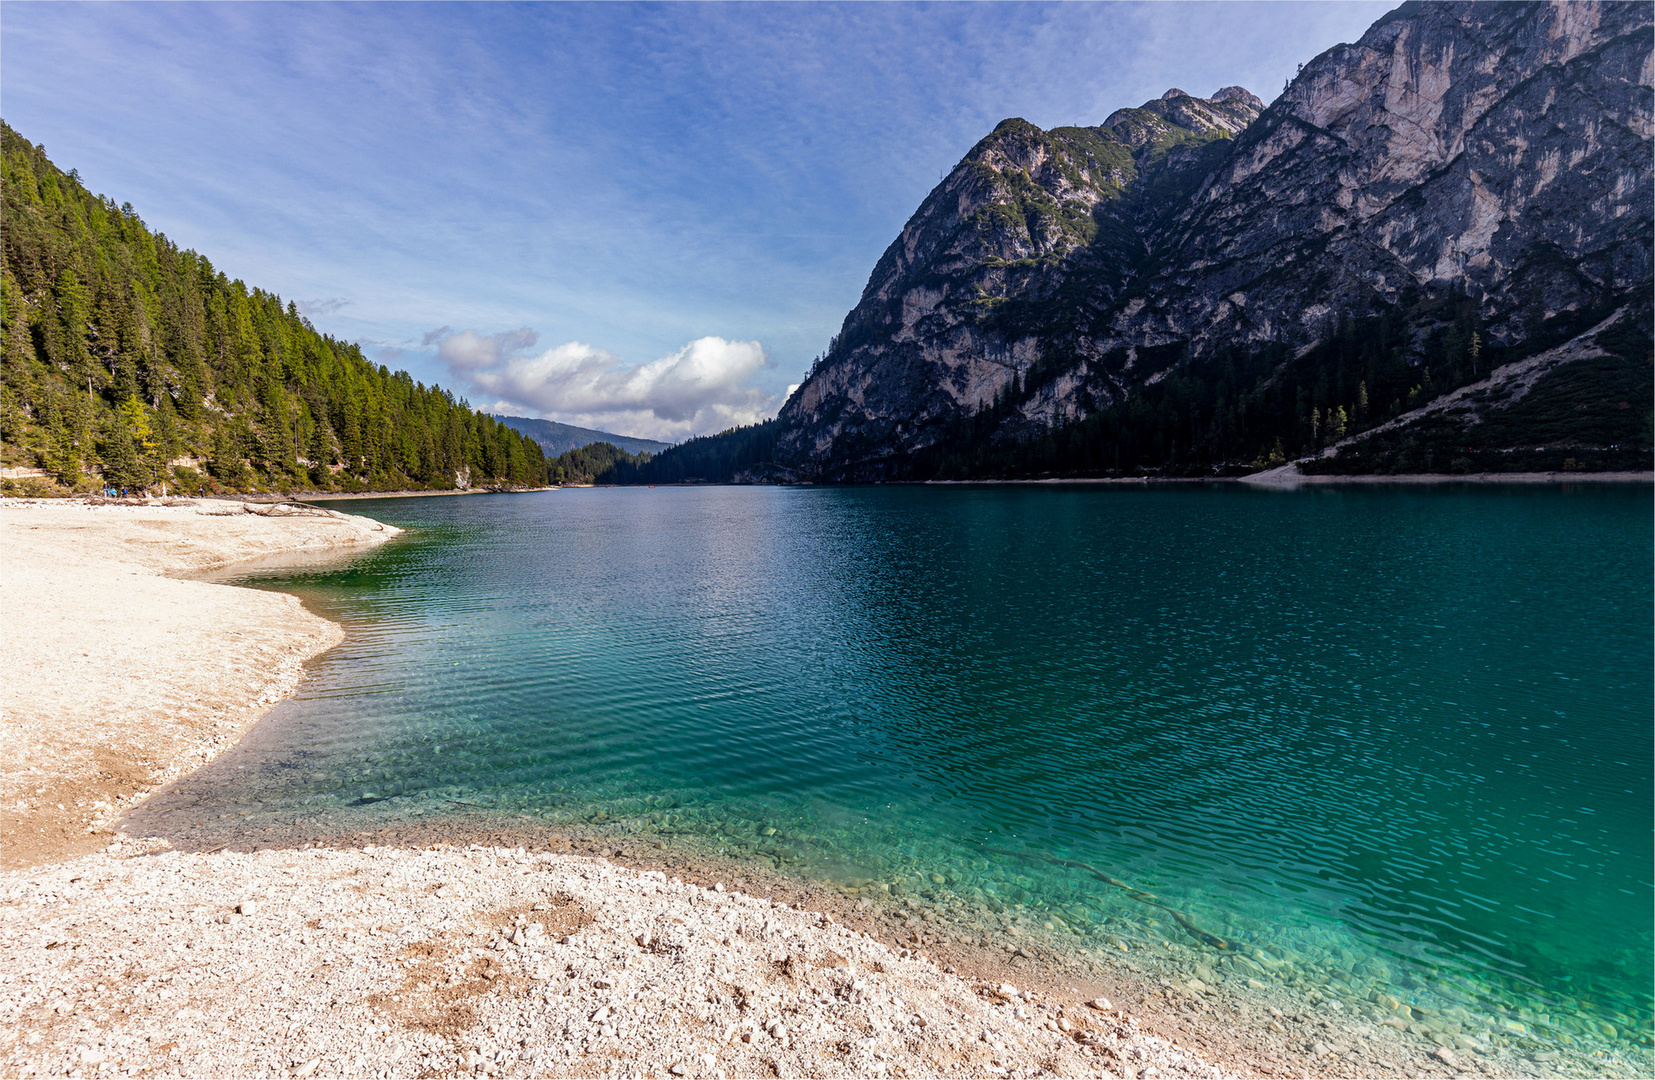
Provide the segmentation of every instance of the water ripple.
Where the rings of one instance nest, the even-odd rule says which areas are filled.
[[[343,567],[265,577],[345,621],[350,639],[239,753],[252,772],[217,796],[276,814],[320,813],[369,792],[459,792],[572,821],[580,812],[740,834],[754,851],[770,842],[743,821],[819,840],[842,864],[946,872],[984,900],[1091,904],[1097,919],[1147,918],[1082,887],[1071,871],[983,859],[973,844],[1016,842],[1090,863],[1224,916],[1247,939],[1298,934],[1296,948],[1391,959],[1434,979],[1471,978],[1520,1007],[1590,1010],[1647,1028],[1651,1005],[1651,499],[1647,489],[1255,493],[1223,488],[1162,491],[980,489],[666,489],[364,504],[362,510],[415,528],[408,539]]]

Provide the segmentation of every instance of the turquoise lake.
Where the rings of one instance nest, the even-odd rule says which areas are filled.
[[[329,504],[411,528],[406,539],[345,563],[244,574],[254,584],[296,592],[346,626],[350,638],[238,753],[242,779],[213,796],[257,820],[324,824],[343,815],[441,814],[455,799],[558,824],[593,821],[699,836],[797,874],[920,895],[942,887],[989,906],[1054,915],[1075,938],[1181,936],[1165,915],[1069,867],[1005,855],[1008,850],[1084,862],[1157,895],[1201,927],[1275,959],[1325,969],[1345,986],[1467,1012],[1467,1031],[1648,1056],[1655,913],[1652,885],[1655,503],[1647,486],[1247,489],[1236,486],[1075,486],[608,489]]]

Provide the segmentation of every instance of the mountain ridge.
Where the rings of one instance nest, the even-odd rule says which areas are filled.
[[[774,463],[754,478],[841,481],[923,478],[1009,467],[1021,447],[1054,444],[1019,466],[1054,471],[1232,471],[1275,454],[1315,456],[1356,428],[1376,426],[1598,323],[1619,306],[1646,335],[1652,236],[1650,11],[1639,5],[1414,3],[1386,14],[1358,40],[1314,57],[1269,108],[1236,87],[1199,100],[1177,89],[1093,127],[1041,130],[1016,118],[1000,123],[928,196],[881,259],[827,354],[780,411]],[[1649,449],[1649,394],[1626,389],[1648,375],[1648,350],[1620,329],[1593,408],[1635,412],[1608,443],[1526,449],[1623,466]],[[1469,467],[1472,459],[1450,451],[1462,430],[1426,441],[1386,467]]]
[[[545,419],[489,414],[494,419],[536,442],[549,459],[570,451],[604,441],[631,454],[659,453],[670,448],[672,444],[647,439],[619,435],[594,429],[588,429]]]

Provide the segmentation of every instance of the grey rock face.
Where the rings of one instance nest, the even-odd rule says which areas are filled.
[[[1165,214],[1220,161],[1224,144],[1258,117],[1257,100],[1235,87],[1221,97],[1202,101],[1177,92],[1136,109],[1117,110],[1101,127],[1042,130],[1017,118],[1003,122],[970,152],[924,203],[876,266],[859,306],[848,316],[830,361],[809,380],[782,411],[786,455],[807,459],[879,456],[925,436],[928,425],[972,411],[1042,360],[1047,334],[1020,331],[1013,323],[1028,316],[1031,305],[1056,311],[1059,324],[1077,307],[1091,317],[1117,309],[1152,257],[1150,234],[1163,227]],[[1050,412],[1056,418],[1075,403],[1062,402]]]
[[[1098,127],[1041,130],[1021,120],[1004,121],[932,192],[879,262],[828,356],[781,411],[777,459],[799,477],[875,480],[902,474],[905,462],[1010,390],[1019,404],[994,437],[1023,438],[1124,400],[1183,364],[1225,345],[1313,345],[1338,317],[1390,313],[1415,325],[1423,300],[1453,292],[1471,297],[1491,344],[1517,346],[1558,316],[1648,291],[1652,252],[1652,18],[1645,3],[1404,4],[1354,43],[1316,57],[1270,108],[1237,86],[1200,99],[1175,89],[1137,109],[1120,109]]]
[[[1373,28],[1357,45],[1337,47],[1312,62],[1276,104],[1236,142],[1232,154],[1197,193],[1169,238],[1168,266],[1145,288],[1165,313],[1118,317],[1115,328],[1129,339],[1155,334],[1278,336],[1292,323],[1301,339],[1312,340],[1319,306],[1359,309],[1396,302],[1411,285],[1456,284],[1484,302],[1485,322],[1498,341],[1521,338],[1547,317],[1650,279],[1650,8],[1623,4],[1408,5]],[[1245,289],[1245,305],[1227,300],[1230,285]]]

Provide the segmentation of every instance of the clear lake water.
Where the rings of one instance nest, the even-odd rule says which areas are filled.
[[[234,754],[236,778],[195,809],[312,826],[490,808],[518,819],[697,838],[729,853],[875,897],[956,898],[994,915],[1021,912],[1087,948],[1170,940],[1201,950],[1191,928],[1231,944],[1260,976],[1360,1003],[1403,1002],[1465,1044],[1513,1043],[1649,1060],[1655,915],[1652,885],[1655,506],[1647,486],[1376,488],[1260,491],[1220,485],[609,489],[327,504],[410,528],[408,536],[370,554],[324,564],[240,569],[235,580],[296,593],[347,628],[348,640]],[[1091,871],[1156,895],[1160,908]]]

